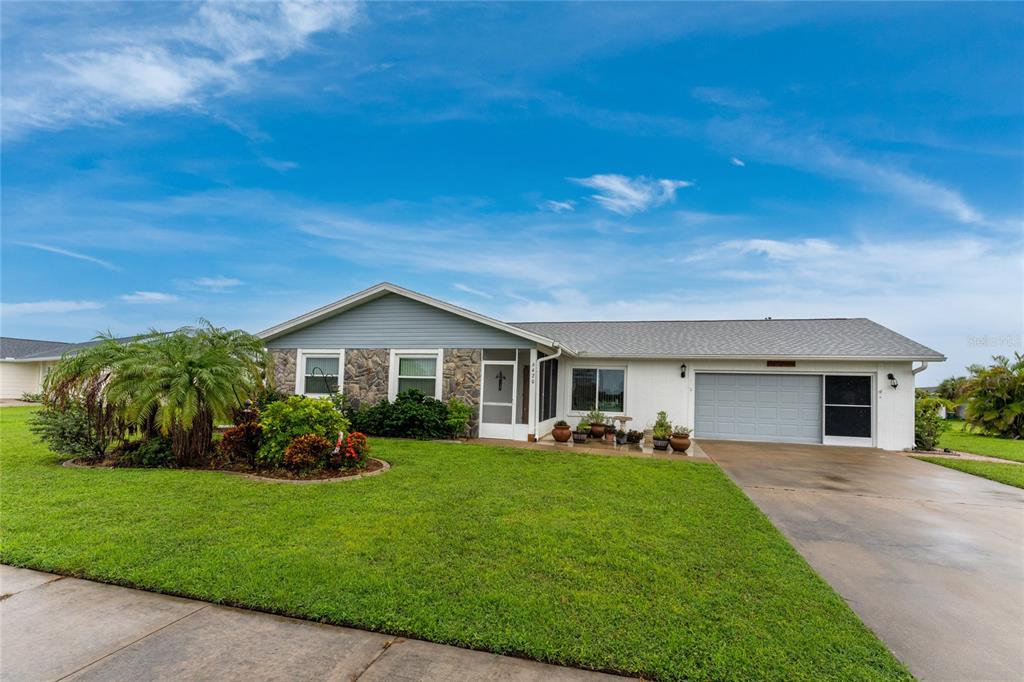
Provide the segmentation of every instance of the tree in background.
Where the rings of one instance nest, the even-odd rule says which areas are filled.
[[[963,397],[968,399],[966,417],[970,427],[991,435],[1014,439],[1024,438],[1024,354],[1016,353],[1014,360],[998,355],[993,357],[993,364],[989,366],[975,365],[968,368],[971,375],[967,380]]]

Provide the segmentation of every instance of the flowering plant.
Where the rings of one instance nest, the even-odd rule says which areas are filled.
[[[370,448],[367,437],[363,433],[354,432],[349,434],[343,439],[339,438],[338,446],[332,456],[332,465],[341,468],[355,467],[360,468],[364,467]]]

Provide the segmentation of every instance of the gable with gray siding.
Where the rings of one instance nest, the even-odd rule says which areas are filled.
[[[394,294],[387,294],[267,342],[268,348],[302,348],[306,349],[331,348],[472,348],[532,348],[535,344],[529,340],[405,297]]]

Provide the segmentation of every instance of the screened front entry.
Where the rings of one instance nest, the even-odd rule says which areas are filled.
[[[528,383],[530,356],[529,350],[518,350],[485,349],[482,355],[480,437],[511,439],[524,436],[516,432],[524,429],[528,418]]]

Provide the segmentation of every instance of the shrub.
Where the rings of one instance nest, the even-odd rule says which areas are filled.
[[[308,433],[294,438],[284,452],[283,461],[285,467],[295,471],[302,471],[323,468],[327,462],[332,450],[332,444],[327,438],[315,433]]]
[[[175,466],[175,458],[173,453],[171,439],[163,437],[153,437],[142,440],[125,442],[113,451],[116,466],[158,468]]]
[[[969,368],[971,375],[965,387],[965,395],[968,399],[966,417],[969,425],[983,432],[1003,438],[1018,439],[1024,438],[1024,354],[1016,353],[1013,363],[1006,356],[994,356],[992,366],[973,365]]]
[[[939,416],[939,408],[948,404],[946,400],[929,394],[919,389],[916,393],[915,406],[915,448],[922,450],[931,450],[935,449],[942,434],[948,427],[948,423]]]
[[[447,423],[450,433],[453,438],[460,438],[466,436],[472,414],[472,409],[467,403],[456,397],[452,397],[448,400],[447,407]]]
[[[281,466],[286,449],[293,440],[300,436],[313,434],[333,440],[339,432],[349,430],[349,421],[337,411],[329,399],[298,396],[291,396],[284,400],[269,404],[264,410],[261,423],[263,439],[257,454],[257,460],[261,465],[272,468]]]
[[[605,420],[605,415],[601,412],[597,410],[593,410],[588,413],[584,418],[587,423],[591,425],[599,425],[604,424]]]
[[[26,392],[21,395],[21,400],[25,402],[38,403],[42,402],[43,398],[43,393],[32,393]]]
[[[414,389],[399,394],[393,404],[383,399],[375,405],[348,411],[352,429],[372,436],[397,437],[424,439],[436,439],[449,437],[451,432],[448,422],[448,409],[445,404]]]
[[[367,438],[363,433],[353,432],[348,435],[337,451],[332,453],[330,460],[331,466],[335,468],[364,468],[370,449]]]
[[[29,429],[55,453],[72,457],[83,457],[97,459],[102,458],[105,452],[106,441],[97,438],[87,411],[79,402],[68,402],[62,407],[46,407],[34,413],[29,419]]]
[[[259,423],[261,414],[260,409],[250,401],[246,401],[242,407],[237,407],[232,410],[232,423],[237,426],[245,424]]]
[[[666,411],[660,411],[657,413],[657,417],[652,427],[652,436],[660,440],[668,439],[672,433],[672,423],[668,420]]]
[[[257,454],[261,443],[263,430],[261,424],[257,422],[243,422],[225,431],[219,444],[220,455],[229,463],[244,463],[251,466],[255,465]]]
[[[575,432],[589,432],[591,424],[584,419],[579,422],[576,427]]]

